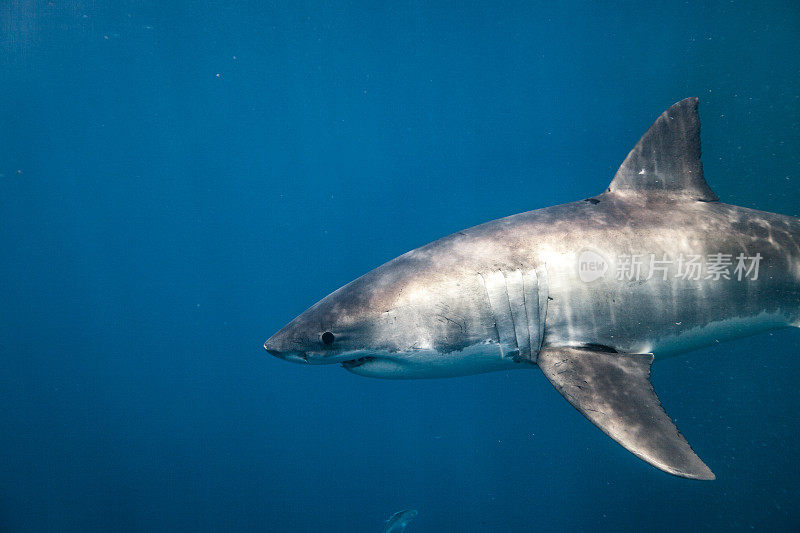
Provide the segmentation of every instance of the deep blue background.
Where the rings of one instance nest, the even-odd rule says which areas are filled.
[[[391,382],[356,377],[336,367],[308,368],[270,358],[261,347],[263,340],[322,296],[388,259],[451,232],[502,216],[601,193],[638,137],[667,106],[686,96],[700,96],[706,176],[722,201],[800,216],[800,8],[796,2],[676,2],[654,9],[646,2],[465,2],[63,1],[2,0],[0,12],[0,531],[219,530],[380,531],[384,519],[402,507],[419,509],[410,531],[688,530],[800,528],[799,330],[787,330],[717,346],[655,365],[653,381],[667,410],[719,479],[705,484],[667,476],[636,459],[579,416],[536,371],[489,374],[450,380]]]

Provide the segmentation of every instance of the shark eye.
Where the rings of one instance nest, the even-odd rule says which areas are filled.
[[[329,331],[325,331],[321,336],[321,339],[324,344],[328,346],[332,345],[335,339],[335,338],[334,334]]]

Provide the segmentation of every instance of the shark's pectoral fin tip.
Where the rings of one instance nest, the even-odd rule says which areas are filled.
[[[669,472],[681,477],[702,481],[711,481],[716,479],[716,475],[706,466],[708,465],[702,464],[706,468],[700,469],[695,472]]]
[[[538,354],[538,365],[551,383],[573,406],[608,435],[632,453],[653,466],[673,475],[694,479],[709,480],[715,479],[715,475],[695,453],[662,407],[649,381],[650,369],[653,359],[652,354],[624,354],[590,348],[546,347]]]
[[[708,481],[715,480],[716,476],[710,468],[701,460],[695,454],[696,461],[692,468],[687,470],[679,469],[674,469],[668,466],[664,466],[652,463],[653,466],[660,469],[665,472],[680,477],[702,481]],[[646,461],[651,462],[646,459],[642,458]]]
[[[707,475],[703,476],[699,476],[695,479],[706,481],[711,481],[716,479],[716,475],[709,469]]]

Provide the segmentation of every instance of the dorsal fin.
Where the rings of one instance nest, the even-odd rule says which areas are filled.
[[[706,183],[701,162],[700,135],[700,123],[698,113],[698,98],[692,97],[677,102],[658,117],[629,154],[618,170],[608,189],[609,192],[646,193],[650,191],[659,191],[691,199],[705,201],[718,201],[717,197]]]

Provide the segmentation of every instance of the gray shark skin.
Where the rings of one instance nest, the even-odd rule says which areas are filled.
[[[705,181],[700,160],[698,100],[690,97],[673,105],[658,118],[627,157],[606,191],[596,197],[506,217],[453,234],[397,257],[325,297],[266,341],[267,352],[283,359],[310,365],[337,363],[356,375],[395,379],[449,377],[499,370],[538,368],[564,397],[598,427],[641,459],[671,474],[694,479],[715,479],[710,469],[699,459],[662,408],[649,380],[651,361],[767,330],[800,325],[800,219],[720,203]]]

